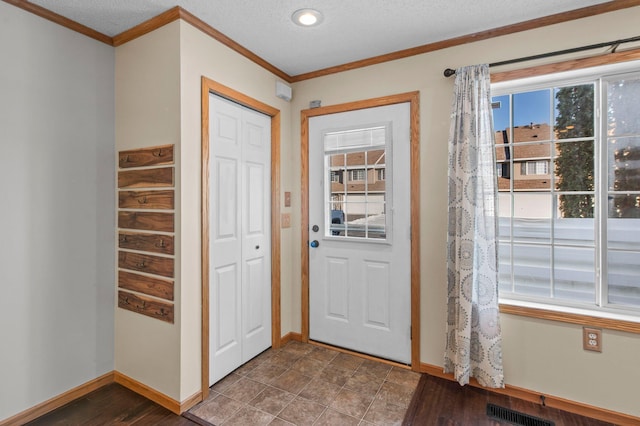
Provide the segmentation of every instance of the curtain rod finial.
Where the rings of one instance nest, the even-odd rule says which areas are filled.
[[[456,74],[456,71],[454,69],[448,68],[446,69],[445,69],[443,74],[444,74],[445,77],[450,77]]]

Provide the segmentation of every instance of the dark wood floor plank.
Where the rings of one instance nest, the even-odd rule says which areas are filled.
[[[79,399],[72,402],[27,424],[29,426],[83,426],[87,425],[96,426],[119,425],[154,426],[158,425],[167,426],[193,426],[198,424],[173,413],[157,404],[118,384],[113,383],[94,391]]]
[[[489,418],[486,413],[486,406],[487,402],[530,415],[555,422],[556,426],[615,426],[611,423],[588,418],[557,409],[495,393],[480,388],[469,386],[461,386],[455,382],[424,374],[421,378],[408,409],[403,424],[405,426],[464,426],[468,425],[481,426],[492,426],[507,425],[511,423],[504,422]]]

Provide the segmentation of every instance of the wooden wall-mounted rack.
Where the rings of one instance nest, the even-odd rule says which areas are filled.
[[[159,146],[119,152],[118,193],[118,307],[171,323],[174,323],[174,238],[175,234],[174,145]]]

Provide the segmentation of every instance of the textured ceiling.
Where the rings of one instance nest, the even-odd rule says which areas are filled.
[[[271,64],[292,76],[435,42],[584,7],[607,2],[602,0],[384,0],[100,0],[31,0],[36,4],[109,36],[117,35],[175,6],[180,6]],[[314,8],[324,13],[324,21],[319,27],[303,28],[294,24],[289,17],[299,8]]]

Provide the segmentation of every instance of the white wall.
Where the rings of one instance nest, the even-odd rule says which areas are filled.
[[[572,47],[635,36],[640,20],[640,6],[580,20],[478,42],[301,82],[294,85],[292,141],[300,138],[299,111],[307,108],[311,100],[321,99],[323,106],[355,101],[416,90],[420,90],[421,174],[420,178],[421,194],[420,218],[421,234],[421,357],[423,363],[442,366],[445,343],[446,303],[447,145],[453,80],[443,77],[442,70],[475,63],[492,62]],[[582,348],[582,332],[579,326],[507,315],[503,315],[505,377],[508,384],[559,397],[633,415],[640,416],[640,406],[636,387],[640,379],[640,364],[636,361],[640,350],[640,335],[604,330],[602,353],[585,353]],[[300,286],[294,286],[292,299],[293,331],[300,330],[300,294]],[[300,146],[295,142],[292,146],[294,163],[292,176],[300,176]],[[300,277],[300,246],[294,243],[293,276]],[[292,219],[294,233],[293,242],[299,241],[300,215],[296,213]],[[299,211],[300,180],[294,182],[294,211]]]
[[[0,252],[0,420],[8,417],[113,370],[114,236],[114,49],[0,1],[0,222],[2,226]]]

